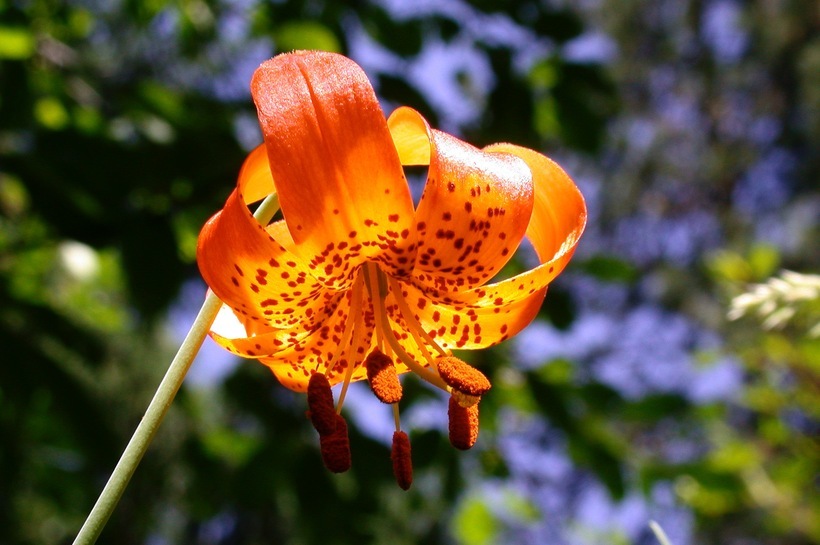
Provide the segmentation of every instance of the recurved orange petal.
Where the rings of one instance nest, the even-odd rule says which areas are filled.
[[[357,313],[351,309],[351,292],[338,292],[328,303],[323,321],[315,324],[309,332],[296,329],[270,329],[253,336],[243,336],[239,324],[231,324],[231,316],[223,316],[215,325],[211,335],[217,343],[236,354],[257,359],[270,368],[279,381],[285,386],[296,391],[306,391],[310,376],[314,371],[325,375],[331,384],[337,384],[343,380],[350,365],[356,366],[352,373],[352,380],[366,379],[366,369],[361,364],[372,343],[372,329],[364,326],[361,307]],[[357,330],[354,337],[344,337],[345,328],[352,320]]]
[[[296,244],[294,251],[301,256],[315,276],[326,286],[334,288],[350,287],[355,266],[370,260],[378,261],[391,274],[407,274],[412,266],[412,237],[413,205],[398,157],[374,92],[363,71],[353,61],[336,54],[320,52],[296,52],[277,56],[262,64],[254,75],[251,88],[258,112],[272,175],[276,183],[285,220]]]
[[[237,187],[245,203],[251,203],[256,202],[277,191],[276,190],[268,162],[267,153],[263,143],[254,149],[246,158],[241,168],[237,183]]]
[[[547,157],[533,150],[510,144],[495,144],[484,148],[486,152],[516,155],[525,161],[533,174],[534,186],[534,207],[526,233],[541,261],[542,265],[529,272],[534,276],[544,275],[550,281],[566,266],[573,254],[586,225],[587,211],[583,196],[573,181],[559,165]]]
[[[390,116],[388,123],[403,164],[429,164],[427,183],[415,215],[417,234],[417,258],[413,275],[419,280],[440,290],[453,291],[466,289],[484,284],[497,273],[512,256],[524,235],[533,208],[533,187],[532,176],[525,162],[514,155],[484,152],[450,135],[432,129],[418,112],[409,108],[399,108]]]
[[[328,319],[332,317],[344,296],[344,292],[333,292],[327,291],[323,297],[325,303],[318,313],[319,319],[314,320],[312,327],[306,329],[302,327],[292,327],[274,328],[258,324],[252,333],[248,333],[247,319],[240,320],[239,317],[246,318],[227,305],[223,305],[209,332],[211,337],[224,348],[237,355],[248,358],[256,358],[272,356],[282,351],[289,345],[301,341],[327,324]]]
[[[555,162],[532,150],[507,144],[497,144],[484,149],[491,153],[507,153],[519,156],[529,165],[534,177],[535,202],[526,235],[532,242],[541,264],[533,269],[505,280],[459,292],[448,292],[418,281],[402,284],[407,301],[426,330],[444,346],[454,348],[482,348],[504,340],[516,334],[534,318],[543,300],[547,285],[564,269],[573,254],[586,223],[586,207],[581,193],[566,173]]]
[[[326,374],[331,384],[337,384],[343,381],[349,365],[355,365],[350,381],[356,381],[366,379],[366,370],[361,364],[363,357],[359,352],[347,347],[338,358],[331,361],[323,347],[330,347],[325,336],[338,330],[338,322],[335,327],[323,326],[321,330],[300,341],[290,344],[281,352],[272,357],[263,357],[258,360],[269,367],[280,382],[289,389],[302,392],[306,390],[311,370]],[[372,332],[367,332],[365,336],[368,343]]]
[[[224,208],[205,224],[198,239],[197,261],[203,278],[218,297],[235,311],[239,319],[245,324],[248,336],[266,332],[270,328],[286,329],[293,328],[303,331],[309,331],[324,318],[323,311],[334,294],[312,277],[310,268],[284,247],[271,233],[281,238],[288,238],[281,223],[273,224],[265,229],[254,218],[235,190],[228,199]]]
[[[471,292],[440,292],[423,285],[401,282],[402,292],[409,307],[422,327],[443,349],[476,349],[485,348],[506,340],[529,324],[536,315],[543,300],[545,289],[538,290],[522,298],[503,299],[499,297],[491,299],[487,296],[492,285],[479,288]],[[395,320],[399,320],[396,309],[390,317]]]

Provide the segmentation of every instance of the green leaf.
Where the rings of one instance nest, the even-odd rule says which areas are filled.
[[[341,52],[341,45],[333,32],[324,25],[311,21],[297,21],[281,25],[275,35],[277,50],[283,52],[304,49],[317,50],[333,52]]]
[[[461,505],[453,520],[454,532],[458,541],[462,545],[485,545],[494,543],[499,530],[497,520],[487,505],[480,498],[468,498]]]
[[[577,437],[569,436],[569,451],[573,460],[589,468],[607,489],[612,498],[618,500],[624,497],[626,490],[626,485],[620,460],[610,446],[585,437]]]
[[[570,384],[575,375],[576,367],[571,361],[564,359],[557,359],[551,361],[537,370],[538,376],[546,382],[557,385],[566,384]]]
[[[35,104],[35,116],[38,122],[45,127],[52,130],[57,130],[65,128],[70,120],[68,113],[61,103],[56,99],[52,97],[48,97],[38,100]]]
[[[632,283],[638,279],[639,273],[635,266],[625,260],[612,256],[600,254],[583,261],[576,263],[576,266],[586,273],[602,281],[620,283]]]
[[[748,257],[748,263],[755,279],[764,279],[769,277],[775,273],[780,265],[781,260],[780,253],[776,247],[766,244],[761,244],[753,247],[750,251]]]
[[[625,406],[622,412],[624,420],[643,422],[653,422],[678,415],[683,416],[690,407],[689,403],[684,397],[674,394],[664,394],[660,393],[647,396],[640,399]]]
[[[0,59],[6,59],[21,60],[26,59],[32,56],[35,50],[35,40],[30,30],[24,28],[16,27],[0,26]]]
[[[207,451],[215,456],[224,460],[234,467],[244,465],[258,449],[262,442],[262,438],[247,434],[239,433],[228,428],[221,428],[208,432],[203,438],[203,444]]]
[[[533,523],[538,521],[541,516],[539,509],[532,501],[516,492],[509,491],[504,496],[504,503],[510,515],[520,521]]]
[[[711,274],[715,279],[719,280],[735,282],[748,282],[753,280],[753,274],[748,264],[741,255],[733,251],[727,250],[721,250],[714,253],[707,261],[707,265]]]
[[[557,285],[553,285],[550,290],[544,304],[541,309],[541,314],[547,318],[553,326],[561,330],[566,330],[575,320],[576,314],[574,301],[570,293],[562,289]]]

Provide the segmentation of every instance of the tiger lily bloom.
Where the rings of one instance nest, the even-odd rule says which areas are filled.
[[[536,317],[548,285],[569,262],[586,223],[586,207],[578,188],[558,165],[535,151],[509,144],[494,144],[481,150],[431,127],[417,111],[402,106],[386,119],[362,68],[343,56],[320,52],[296,52],[275,57],[259,66],[250,84],[265,142],[248,155],[225,207],[207,222],[199,237],[197,259],[204,280],[224,304],[210,334],[224,349],[267,365],[284,386],[307,394],[310,418],[319,433],[324,464],[333,472],[351,467],[347,428],[340,411],[349,383],[367,379],[376,397],[393,406],[396,422],[392,458],[397,482],[405,490],[412,481],[409,439],[399,426],[398,405],[402,395],[399,375],[410,371],[449,394],[450,440],[457,448],[471,448],[478,434],[478,401],[491,385],[484,375],[452,354],[452,349],[481,349],[511,338]],[[527,236],[541,264],[516,276],[490,283]],[[263,226],[253,217],[248,206],[275,192],[284,218]],[[428,167],[426,186],[418,205],[414,205],[402,167],[413,165]],[[343,384],[336,403],[330,387]]]

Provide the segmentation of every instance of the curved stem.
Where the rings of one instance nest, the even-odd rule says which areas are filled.
[[[95,542],[120,499],[136,468],[145,453],[170,406],[222,303],[213,293],[209,293],[204,304],[158,388],[145,413],[98,499],[74,541],[75,545],[91,544]]]
[[[210,291],[204,303],[153,397],[142,419],[136,429],[99,497],[73,542],[76,545],[90,545],[95,543],[115,508],[142,458],[155,435],[173,401],[217,314],[223,303]],[[280,207],[277,195],[272,194],[259,207],[254,216],[262,225],[266,225]]]

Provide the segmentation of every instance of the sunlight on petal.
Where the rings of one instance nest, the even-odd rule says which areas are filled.
[[[304,393],[310,384],[323,384],[325,415],[315,421],[336,423],[317,426],[325,464],[333,472],[350,468],[349,443],[342,408],[350,382],[368,380],[383,403],[391,405],[402,456],[396,482],[405,490],[412,483],[408,436],[400,429],[399,408],[404,390],[398,376],[410,373],[450,396],[449,422],[455,447],[472,448],[478,435],[478,404],[490,385],[485,375],[452,356],[451,349],[480,349],[502,342],[519,332],[537,316],[549,283],[567,266],[583,231],[587,216],[583,198],[574,183],[555,163],[535,151],[508,144],[496,144],[482,150],[431,127],[417,111],[402,106],[386,120],[370,84],[357,64],[337,54],[301,51],[276,57],[262,64],[253,77],[252,90],[265,142],[246,157],[234,193],[201,230],[196,257],[203,277],[224,304],[210,334],[215,341],[234,354],[259,360],[285,387]],[[512,257],[526,236],[534,248],[541,264],[518,275],[488,284]],[[261,225],[247,206],[275,192],[285,219]],[[418,207],[414,209],[403,166],[428,166],[427,180]],[[329,386],[341,384],[335,403]]]

